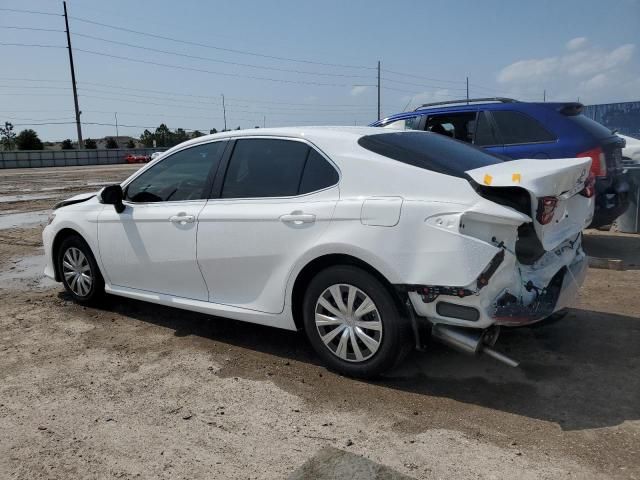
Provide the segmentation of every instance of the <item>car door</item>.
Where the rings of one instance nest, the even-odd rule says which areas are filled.
[[[215,198],[210,199],[200,213],[197,246],[198,261],[209,290],[209,302],[272,313],[283,311],[286,283],[295,261],[312,247],[329,225],[339,194],[339,174],[335,166],[322,154],[306,141],[296,139],[263,137],[237,139],[223,163],[226,172],[219,185],[214,186]]]
[[[107,207],[98,216],[98,236],[100,256],[111,286],[137,289],[162,294],[207,301],[208,292],[196,260],[197,218],[207,201],[215,173],[227,141],[217,141],[186,148],[171,154],[142,172],[123,187],[125,210],[121,213]]]

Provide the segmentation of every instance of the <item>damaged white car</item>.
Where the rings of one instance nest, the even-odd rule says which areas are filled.
[[[45,274],[61,282],[76,302],[93,303],[106,293],[290,330],[303,329],[314,349],[328,367],[348,375],[370,378],[392,367],[410,348],[423,346],[429,336],[469,353],[485,352],[511,365],[517,363],[493,349],[501,325],[526,325],[543,319],[571,303],[586,273],[586,257],[582,249],[582,230],[592,221],[594,186],[589,174],[590,158],[503,161],[473,147],[434,133],[409,131],[390,132],[374,128],[304,127],[227,132],[203,137],[178,145],[122,183],[106,187],[98,194],[75,197],[58,205],[43,235],[47,259]]]

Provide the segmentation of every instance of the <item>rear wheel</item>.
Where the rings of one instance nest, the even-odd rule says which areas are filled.
[[[104,296],[104,281],[101,275],[94,257],[87,243],[80,237],[75,235],[64,239],[58,251],[58,270],[64,286],[66,290],[73,298],[77,302],[83,304],[94,304],[100,301]]]
[[[409,342],[406,319],[401,316],[388,289],[372,275],[361,269],[351,266],[335,266],[322,271],[310,282],[304,297],[304,324],[306,333],[314,349],[328,367],[342,374],[363,378],[375,377],[392,367],[403,355]]]

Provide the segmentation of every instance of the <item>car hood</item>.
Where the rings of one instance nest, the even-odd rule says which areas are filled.
[[[63,207],[79,203],[84,202],[96,196],[100,192],[93,192],[89,193],[85,193],[79,194],[62,201],[55,204],[53,208],[54,210]]]

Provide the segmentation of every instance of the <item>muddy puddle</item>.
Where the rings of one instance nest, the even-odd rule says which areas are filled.
[[[54,198],[58,196],[57,194],[30,194],[25,194],[3,195],[0,195],[0,203],[5,203],[27,201],[40,200]]]
[[[0,215],[0,230],[4,230],[14,228],[25,228],[34,227],[40,225],[45,225],[47,221],[49,210],[42,210],[38,211],[14,213]]]
[[[8,289],[12,290],[19,289],[45,289],[53,286],[57,283],[45,276],[44,277],[45,259],[42,249],[39,249],[39,254],[13,259],[0,267],[0,289]]]

